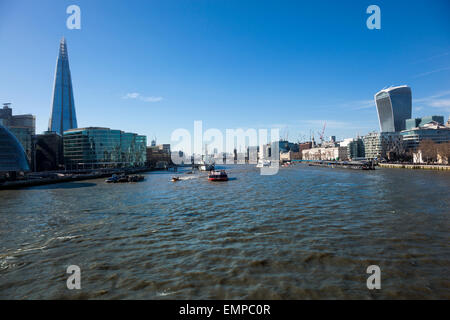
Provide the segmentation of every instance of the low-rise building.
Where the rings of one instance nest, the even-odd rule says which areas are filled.
[[[170,144],[156,145],[156,144],[151,146],[147,146],[146,151],[146,166],[151,167],[162,168],[166,168],[172,163],[171,156]]]
[[[348,160],[348,156],[347,147],[336,147],[324,148],[321,147],[317,148],[313,148],[302,151],[302,160],[316,160],[343,161]]]
[[[296,160],[301,160],[302,158],[302,152],[298,152],[288,151],[286,152],[280,152],[280,161],[285,162]]]
[[[64,155],[66,167],[70,169],[122,168],[125,167],[137,167],[144,166],[146,161],[146,137],[133,133],[129,133],[118,130],[113,130],[108,128],[92,127],[84,128],[72,129],[65,131],[63,137]]]

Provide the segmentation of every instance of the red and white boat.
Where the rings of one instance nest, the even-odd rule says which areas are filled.
[[[209,172],[208,179],[210,181],[228,181],[228,176],[225,170],[214,170]]]

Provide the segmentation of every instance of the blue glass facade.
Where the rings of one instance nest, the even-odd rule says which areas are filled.
[[[51,118],[49,122],[49,131],[57,132],[62,135],[64,131],[75,128],[77,128],[77,124],[74,101],[72,83],[67,50],[66,40],[63,38],[60,44],[59,54],[57,60],[55,75]]]
[[[406,124],[406,120],[411,118],[412,110],[412,98],[411,89],[407,86],[402,86],[398,87],[395,87],[383,90],[379,92],[375,95],[375,101],[379,118],[380,128],[381,132],[399,132],[405,129]]]
[[[444,117],[442,116],[426,116],[426,117],[411,119],[407,119],[406,122],[406,130],[411,130],[415,128],[420,127],[424,125],[433,121],[434,121],[440,124],[440,125],[444,125]]]
[[[65,132],[63,137],[64,151],[64,156],[66,164],[69,168],[106,168],[129,167],[135,167],[144,166],[146,161],[146,137],[138,135],[134,133],[128,133],[118,130],[112,130],[108,128],[83,128],[69,130]]]
[[[29,171],[29,167],[26,156],[24,150],[22,146],[18,140],[10,131],[0,124],[0,172],[23,171]]]

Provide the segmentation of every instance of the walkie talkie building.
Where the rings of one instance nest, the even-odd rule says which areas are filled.
[[[54,83],[52,107],[52,112],[49,124],[49,131],[57,132],[62,135],[64,131],[75,128],[77,128],[77,124],[73,92],[71,76],[69,65],[68,55],[66,42],[64,36],[60,43],[59,54],[57,60]]]
[[[377,109],[381,132],[399,132],[405,129],[405,124],[406,120],[411,118],[412,112],[412,99],[411,88],[405,85],[405,86],[392,87],[387,89],[383,89],[375,95],[375,101]]]

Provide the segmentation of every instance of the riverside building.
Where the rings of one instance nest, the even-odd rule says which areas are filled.
[[[348,160],[348,154],[347,147],[343,147],[337,146],[339,147],[317,148],[313,148],[302,151],[302,160],[316,160],[337,161],[343,161]]]
[[[163,168],[167,168],[171,163],[171,155],[170,144],[156,145],[156,142],[150,146],[146,147],[146,166],[150,167]]]
[[[35,149],[33,165],[34,171],[40,172],[45,171],[53,171],[62,169],[64,164],[63,145],[63,139],[61,135],[55,132],[45,132],[42,134],[36,135],[34,138]]]
[[[366,157],[365,156],[364,143],[362,139],[358,137],[357,138],[353,138],[345,139],[341,143],[340,141],[339,146],[344,147],[348,148],[347,149],[348,159],[353,160]]]
[[[22,146],[25,152],[28,162],[30,163],[32,158],[33,148],[32,142],[32,138],[36,131],[35,126],[36,119],[34,115],[29,114],[19,115],[12,115],[12,108],[10,108],[10,103],[5,103],[2,109],[0,109],[0,123],[10,131],[18,140]]]
[[[146,137],[133,133],[124,132],[120,130],[113,130],[108,128],[92,127],[86,128],[72,129],[65,131],[63,136],[64,156],[67,169],[87,169],[110,168],[140,167],[145,165],[146,159],[146,146],[147,142]]]
[[[14,134],[13,134],[4,126],[0,123],[0,175],[4,176],[2,175],[13,173],[29,171],[29,165],[23,148],[21,144]]]
[[[400,155],[404,153],[403,137],[400,133],[390,132],[383,132],[381,133],[377,132],[373,132],[363,137],[363,141],[365,156],[368,159],[389,159],[395,155]]]
[[[421,141],[426,140],[430,140],[438,144],[443,143],[450,142],[450,127],[444,126],[443,123],[443,116],[441,123],[434,121],[429,122],[421,126],[418,126],[401,132],[406,149],[415,151],[419,145]]]

